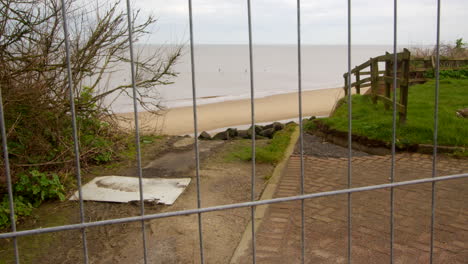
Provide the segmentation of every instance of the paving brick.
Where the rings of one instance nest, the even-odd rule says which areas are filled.
[[[429,259],[432,184],[423,184],[394,188],[395,206],[394,210],[395,236],[394,250],[395,263],[427,263]],[[306,263],[346,263],[347,241],[347,194],[305,200]],[[385,263],[389,261],[390,242],[390,190],[384,189],[352,194],[352,258],[354,263]],[[452,180],[436,183],[436,211],[434,260],[438,263],[468,263],[468,179]],[[257,263],[300,263],[301,247],[301,203],[297,201],[270,205],[257,234]],[[304,155],[305,175],[305,193],[313,193],[347,188],[347,158],[322,158]],[[371,156],[353,157],[352,187],[389,183],[391,156]],[[403,153],[396,156],[396,181],[412,180],[432,176],[432,159],[430,155]],[[293,154],[288,162],[288,166],[276,192],[275,197],[300,191],[300,157]],[[468,165],[466,161],[441,157],[437,167],[437,175],[447,175],[468,172]],[[251,260],[250,252],[246,252],[242,260]]]

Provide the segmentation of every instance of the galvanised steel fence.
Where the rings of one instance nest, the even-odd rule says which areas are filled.
[[[145,214],[143,196],[141,157],[137,108],[135,77],[135,61],[134,57],[130,0],[126,0],[128,24],[128,35],[133,96],[140,199],[140,216],[128,217],[90,222],[85,222],[84,207],[81,190],[81,181],[76,119],[70,59],[70,48],[68,32],[67,17],[65,10],[65,0],[61,0],[63,21],[63,29],[65,38],[68,81],[70,95],[70,109],[72,116],[76,174],[79,197],[80,213],[80,223],[45,228],[17,231],[14,218],[14,208],[3,106],[0,102],[0,121],[2,144],[7,182],[11,222],[11,232],[0,234],[0,239],[13,238],[16,264],[20,261],[17,241],[19,237],[70,230],[81,230],[83,245],[84,262],[88,264],[88,251],[86,235],[87,228],[99,226],[141,221],[144,262],[148,263],[146,238],[144,221],[148,220],[194,214],[198,214],[198,223],[200,254],[201,263],[205,262],[203,243],[202,219],[203,213],[238,208],[251,207],[252,231],[252,245],[253,263],[256,263],[255,252],[255,206],[301,200],[301,263],[306,262],[305,249],[305,235],[304,200],[347,193],[347,262],[352,263],[352,235],[352,193],[383,189],[390,189],[390,263],[394,262],[394,188],[402,186],[428,183],[432,183],[430,263],[433,261],[436,182],[468,177],[468,173],[445,176],[436,176],[438,138],[438,120],[440,49],[440,18],[441,2],[437,0],[437,14],[436,47],[434,128],[433,143],[432,177],[408,181],[394,182],[395,174],[396,111],[396,89],[393,89],[393,116],[391,174],[391,183],[355,188],[351,188],[353,172],[352,159],[352,110],[351,97],[348,95],[348,152],[347,189],[315,193],[304,193],[304,150],[302,114],[301,29],[301,1],[297,0],[297,28],[298,94],[298,110],[300,133],[299,141],[300,159],[301,191],[300,195],[264,200],[255,200],[255,136],[252,134],[252,164],[251,187],[251,201],[210,207],[202,207],[202,199],[200,191],[200,172],[199,141],[195,135],[195,151],[197,196],[197,209],[151,214]],[[190,39],[190,48],[194,128],[194,134],[198,136],[197,117],[197,105],[193,23],[192,8],[192,0],[188,0]],[[255,93],[253,63],[251,0],[247,1],[251,105],[251,125],[255,126],[255,108],[254,97]],[[347,0],[347,61],[348,75],[351,75],[351,51],[352,43],[351,18],[351,0]],[[393,49],[394,61],[397,61],[397,0],[394,0],[393,29]],[[397,87],[397,63],[394,63],[393,78],[393,87]],[[348,78],[348,94],[351,94],[351,78]]]

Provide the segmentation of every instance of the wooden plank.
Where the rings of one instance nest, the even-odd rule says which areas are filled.
[[[371,72],[369,71],[364,71],[360,72],[360,75],[371,75]],[[383,74],[386,72],[384,71],[379,71],[379,74]]]
[[[382,95],[376,95],[376,98],[379,100],[383,101],[385,103],[389,104],[392,109],[393,107],[393,100]],[[396,104],[397,106],[397,111],[401,113],[402,113],[406,112],[405,107],[401,104],[397,102]]]
[[[382,55],[375,58],[373,58],[377,60],[380,62],[384,62],[388,60],[393,61],[394,59],[394,54],[385,54],[387,55]],[[397,53],[397,61],[402,61],[408,59],[410,55],[409,52],[403,52]]]
[[[430,70],[433,68],[414,68],[409,71],[411,72],[427,72],[425,71]]]
[[[379,72],[378,65],[378,60],[376,59],[372,59],[371,62],[371,73],[372,71],[371,78],[371,88],[372,100],[375,105],[377,102],[377,96],[376,98],[378,88],[379,86],[379,81],[378,70]]]
[[[408,59],[403,62],[401,66],[403,73],[403,74],[402,78],[403,80],[400,86],[400,104],[404,106],[406,110],[407,109],[408,103],[409,77],[410,63],[409,59]],[[399,120],[400,124],[404,124],[406,121],[407,113],[406,111],[404,112],[400,112]]]
[[[427,79],[425,78],[412,78],[414,79],[410,79],[409,82],[410,83],[418,83],[427,81]]]
[[[464,68],[466,66],[458,66],[452,67],[454,66],[451,66],[447,67],[441,67],[438,69],[443,70],[456,70]]]
[[[392,76],[381,76],[383,77],[379,77],[379,79],[384,81],[386,83],[393,84],[393,81],[394,77]],[[399,84],[403,81],[399,78],[397,78],[397,85],[401,85]]]
[[[355,67],[352,71],[352,73],[356,73],[354,72],[359,71],[370,66],[371,63],[369,59],[368,61],[365,62],[360,65]]]
[[[370,82],[372,79],[372,77],[368,77],[366,78],[365,78],[361,80],[355,82],[350,85],[353,87],[354,87],[358,85],[361,86],[361,84],[363,84],[367,82]]]
[[[391,61],[387,60],[386,62],[385,60],[385,76],[390,76],[392,73],[392,65]],[[385,82],[385,97],[387,98],[391,98],[391,84],[387,82]],[[388,110],[389,108],[389,104],[387,103],[385,103],[385,109]],[[386,56],[387,55],[390,53],[386,52]]]
[[[430,59],[426,58],[412,58],[411,61],[415,61],[420,62],[428,61]]]
[[[356,83],[355,81],[356,85],[355,83],[356,89],[356,93],[359,94],[360,94],[360,85],[361,83],[359,71],[357,71],[356,74]]]
[[[344,76],[344,89],[345,95],[348,95],[348,76]]]
[[[358,71],[360,71],[365,68],[370,66],[370,60],[367,61],[351,70],[351,74],[355,74]],[[348,72],[347,72],[343,74],[343,77],[346,77],[348,74]]]
[[[467,62],[468,64],[468,58],[464,58],[462,59],[440,59],[440,62],[453,62],[451,61],[460,62]],[[421,62],[430,61],[432,60],[431,57],[426,57],[424,58],[411,58],[411,61]]]
[[[442,59],[440,60],[441,62],[448,61],[465,62],[468,63],[468,58],[464,58],[466,59]]]

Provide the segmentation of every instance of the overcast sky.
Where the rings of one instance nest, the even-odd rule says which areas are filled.
[[[247,43],[248,36],[247,29],[247,11],[246,0],[193,0],[195,42],[207,44],[240,44]],[[347,44],[347,0],[301,0],[302,30],[303,44]],[[296,40],[296,0],[252,0],[253,39],[256,44],[294,44]],[[352,44],[393,44],[393,0],[352,0]],[[398,44],[403,45],[431,45],[435,43],[436,35],[436,24],[437,0],[398,0]],[[183,42],[187,41],[189,35],[188,26],[188,13],[187,0],[132,0],[134,7],[139,8],[145,13],[153,13],[159,20],[158,24],[152,29],[152,35],[146,40],[151,43],[160,43]],[[468,42],[468,0],[441,0],[442,4],[441,29],[441,39],[445,42],[453,42],[458,38],[463,38]]]

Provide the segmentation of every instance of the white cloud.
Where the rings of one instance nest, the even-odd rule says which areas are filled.
[[[192,0],[194,20],[195,40],[199,43],[247,43],[247,11],[246,0]],[[301,5],[303,43],[322,44],[345,44],[347,37],[347,0],[310,1],[302,0]],[[296,39],[296,0],[252,0],[253,38],[256,43],[276,43],[281,44],[294,43]],[[353,43],[360,44],[391,44],[393,39],[393,1],[387,0],[352,0],[352,33]],[[414,0],[410,1],[398,1],[398,41],[402,44],[431,44],[435,42],[436,8],[436,0]],[[185,41],[188,37],[188,0],[133,0],[133,4],[145,12],[155,14],[159,19],[157,30],[149,39],[153,42]],[[442,4],[441,36],[444,41],[453,41],[457,38],[462,37],[468,38],[468,27],[464,26],[468,9],[468,0],[444,0]]]

